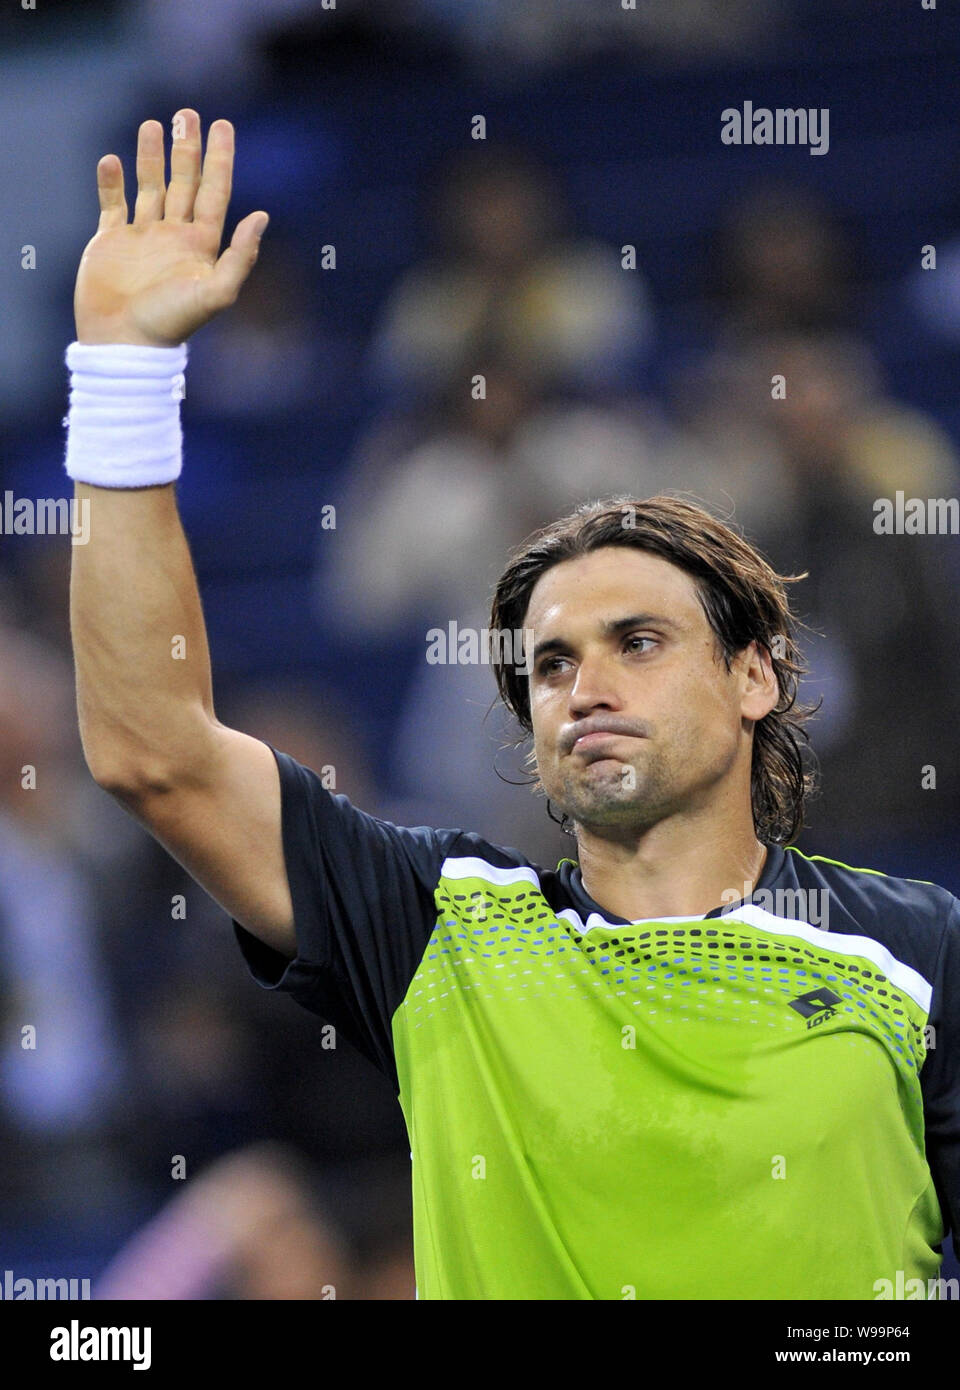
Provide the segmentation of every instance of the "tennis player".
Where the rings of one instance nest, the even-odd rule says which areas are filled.
[[[411,1137],[417,1292],[428,1299],[865,1299],[936,1295],[943,1237],[960,1219],[960,902],[942,887],[803,855],[788,845],[801,829],[808,779],[801,756],[806,711],[796,703],[800,665],[785,582],[736,532],[694,504],[670,497],[593,504],[545,529],[511,558],[495,592],[493,633],[534,632],[533,661],[496,657],[499,692],[530,735],[540,786],[575,837],[576,856],[549,871],[464,829],[401,828],[359,811],[293,758],[217,721],[201,605],[174,493],[181,466],[180,408],[189,334],[235,299],[255,260],[266,213],[249,213],[219,254],[231,185],[234,129],[224,120],[211,125],[204,157],[198,114],[182,109],[175,118],[168,184],[161,124],[147,120],[138,131],[136,212],[129,222],[120,160],[109,154],[98,163],[100,225],[82,256],[76,287],[66,468],[92,509],[91,542],[73,552],[72,615],[81,732],[89,769],[228,911],[252,975],[330,1021],[393,1080]]]

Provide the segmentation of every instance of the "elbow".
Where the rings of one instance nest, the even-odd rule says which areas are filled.
[[[103,722],[81,721],[80,728],[82,748],[87,768],[96,784],[111,795],[133,805],[165,796],[207,779],[216,747],[212,738],[213,726],[204,714],[198,720],[180,721],[173,732],[159,737],[154,733],[142,738],[139,730],[129,734]]]
[[[95,783],[113,797],[126,802],[136,803],[171,791],[176,784],[175,770],[169,765],[154,759],[119,756],[115,754],[99,752],[85,748],[84,753],[87,767]]]

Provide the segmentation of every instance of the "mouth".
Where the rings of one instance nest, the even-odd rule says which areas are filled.
[[[614,745],[623,740],[633,736],[620,733],[605,731],[599,731],[586,734],[576,740],[570,751],[571,755],[576,754],[593,761],[614,757]],[[623,761],[622,756],[617,761]]]

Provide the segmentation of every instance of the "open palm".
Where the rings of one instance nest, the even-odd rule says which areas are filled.
[[[263,211],[252,212],[237,224],[229,247],[218,256],[231,190],[235,135],[230,121],[216,120],[210,127],[204,159],[199,115],[184,108],[174,116],[169,186],[165,186],[164,129],[158,121],[148,120],[139,127],[136,166],[138,189],[133,221],[128,223],[122,164],[116,155],[105,155],[96,167],[101,214],[97,232],[84,249],[77,276],[74,305],[78,341],[90,343],[136,343],[160,346],[179,344],[222,308],[234,302],[257,257],[260,236],[269,219]]]

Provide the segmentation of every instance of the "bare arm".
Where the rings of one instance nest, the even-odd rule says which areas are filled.
[[[282,852],[279,778],[272,752],[264,743],[219,724],[214,714],[209,657],[200,599],[172,485],[131,489],[102,488],[76,483],[77,498],[90,499],[90,542],[72,547],[71,616],[81,737],[88,765],[97,782],[115,795],[223,906],[262,940],[291,957],[296,951],[292,907]],[[233,130],[228,121],[213,122],[202,167],[200,121],[195,111],[183,110],[175,117],[169,189],[164,187],[163,127],[151,120],[140,126],[137,157],[138,194],[133,222],[128,224],[120,160],[109,154],[97,165],[101,214],[98,232],[85,249],[77,278],[75,310],[78,342],[176,345],[234,299],[255,261],[265,214],[252,213],[238,224],[229,248],[217,258],[232,179]]]

